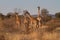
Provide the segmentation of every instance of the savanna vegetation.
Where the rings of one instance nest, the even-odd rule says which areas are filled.
[[[44,8],[44,9],[41,10],[41,18],[42,19],[41,22],[42,22],[42,27],[44,27],[45,28],[39,29],[37,31],[34,31],[30,34],[26,32],[29,32],[34,29],[32,29],[33,27],[32,28],[29,28],[27,27],[25,28],[25,27],[23,27],[24,26],[23,21],[24,21],[24,16],[26,17],[24,14],[20,15],[17,13],[19,18],[19,21],[21,21],[21,23],[20,23],[21,25],[20,24],[18,28],[16,28],[16,12],[15,13],[9,12],[9,13],[7,13],[7,15],[4,15],[3,13],[0,13],[0,40],[5,40],[6,39],[6,40],[20,40],[21,37],[21,40],[60,40],[60,12],[55,13],[52,17],[52,14],[49,14],[49,11],[47,9]],[[26,25],[25,26],[26,26],[31,24],[29,24],[30,23],[30,19],[27,16],[28,24]],[[34,16],[32,15],[32,17],[34,17],[36,19],[37,15]],[[24,30],[27,29],[28,31]],[[9,39],[7,39],[8,37]],[[31,27],[31,26],[28,26]],[[7,38],[4,37],[7,37]],[[34,25],[34,23],[33,24]],[[27,11],[28,12],[28,11]],[[24,12],[23,12],[24,13]],[[30,14],[29,14],[30,15]],[[26,23],[25,23],[26,24]],[[31,30],[30,29],[31,29]],[[35,30],[36,30],[36,29]]]

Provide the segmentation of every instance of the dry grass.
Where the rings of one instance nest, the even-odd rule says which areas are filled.
[[[55,29],[53,31],[51,30],[51,31],[49,31],[45,29],[46,27],[48,27],[48,26],[44,26],[44,27],[42,27],[41,29],[34,31],[28,34],[26,34],[26,33],[24,34],[22,30],[24,30],[22,26],[22,29],[16,30],[16,29],[14,29],[15,28],[15,21],[14,21],[15,19],[8,19],[8,20],[5,19],[4,21],[3,20],[0,20],[0,40],[60,40],[60,27],[59,28],[56,27],[56,29]],[[21,31],[22,33],[20,33]],[[23,26],[23,25],[22,25]],[[44,28],[44,29],[43,28]],[[50,30],[50,29],[49,30]]]

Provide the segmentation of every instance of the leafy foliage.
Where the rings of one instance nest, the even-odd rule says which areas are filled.
[[[57,12],[55,15],[56,18],[60,18],[60,12]]]
[[[46,9],[42,9],[41,12],[43,18],[46,23],[47,21],[51,20],[52,16],[51,18],[51,15],[49,15],[49,11]]]
[[[4,16],[1,12],[0,14],[0,19],[3,20],[4,18]]]

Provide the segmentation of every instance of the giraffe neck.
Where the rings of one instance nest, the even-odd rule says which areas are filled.
[[[38,9],[38,13],[37,20],[40,21],[41,19],[40,13],[40,9]]]
[[[16,13],[16,21],[17,27],[20,26],[20,21],[18,15]]]
[[[40,10],[38,10],[38,18],[40,15]]]
[[[33,20],[33,17],[30,15],[26,15],[31,19],[29,20]]]
[[[25,15],[24,18],[24,23],[27,23],[27,20]]]

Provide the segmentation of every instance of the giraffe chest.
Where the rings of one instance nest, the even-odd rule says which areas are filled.
[[[39,17],[37,17],[37,20],[40,21],[42,19]]]
[[[24,19],[24,23],[27,23],[29,21],[25,20]]]
[[[16,21],[17,24],[20,24],[20,21]]]

